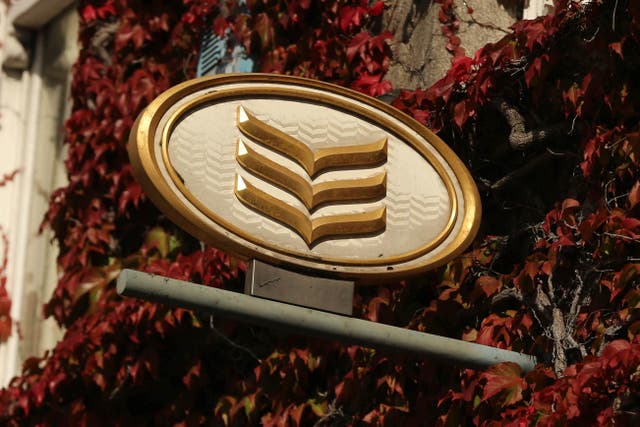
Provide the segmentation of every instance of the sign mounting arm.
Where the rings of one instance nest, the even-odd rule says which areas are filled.
[[[501,362],[513,362],[519,365],[524,372],[532,371],[537,362],[533,356],[483,345],[368,321],[257,298],[238,293],[126,269],[121,272],[117,282],[117,292],[123,296],[136,297],[160,303],[201,311],[255,324],[279,329],[294,333],[306,334],[328,339],[333,339],[346,343],[356,344],[402,354],[409,353],[419,357],[429,358],[466,367],[483,369]]]

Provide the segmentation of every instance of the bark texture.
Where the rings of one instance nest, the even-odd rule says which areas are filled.
[[[449,39],[441,31],[442,24],[439,20],[439,12],[442,5],[431,0],[386,0],[384,24],[395,36],[392,44],[393,58],[387,77],[397,89],[407,89],[426,88],[442,78],[451,65],[452,55],[445,49]],[[517,19],[517,2],[496,0],[455,0],[455,9],[460,25],[457,34],[467,55],[472,56],[476,50],[490,42],[494,42],[503,37],[508,29]]]

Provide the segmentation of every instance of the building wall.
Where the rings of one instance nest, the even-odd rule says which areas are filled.
[[[38,230],[48,206],[49,196],[53,190],[65,184],[64,155],[62,148],[62,125],[70,110],[68,103],[69,95],[70,69],[77,55],[77,16],[69,1],[45,1],[19,0],[7,8],[3,1],[0,7],[0,38],[2,42],[2,67],[0,77],[0,174],[18,170],[15,180],[0,189],[0,225],[7,234],[9,244],[8,248],[7,289],[12,300],[11,316],[14,321],[13,333],[7,342],[0,345],[0,386],[5,384],[18,373],[23,360],[34,355],[41,355],[58,341],[62,333],[52,320],[43,321],[42,306],[48,299],[56,284],[56,249],[50,242],[51,236],[47,232],[40,234]]]

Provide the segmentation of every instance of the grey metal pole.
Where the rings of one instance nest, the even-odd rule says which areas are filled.
[[[526,373],[534,368],[537,360],[532,356],[487,346],[348,317],[258,298],[234,292],[222,290],[126,269],[120,273],[117,282],[117,290],[119,294],[216,314],[237,320],[303,334],[311,335],[405,354],[410,353],[416,355],[462,366],[482,369],[500,362],[516,362]]]

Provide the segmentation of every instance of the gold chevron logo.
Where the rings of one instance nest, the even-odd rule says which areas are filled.
[[[320,239],[346,237],[383,232],[386,226],[386,210],[384,206],[355,213],[322,216],[312,219],[310,214],[322,205],[369,202],[384,198],[386,194],[386,172],[381,172],[367,178],[345,179],[313,183],[316,177],[329,170],[375,167],[385,163],[387,156],[387,137],[372,143],[312,150],[301,141],[261,121],[241,106],[237,109],[237,125],[242,135],[251,141],[287,157],[299,164],[307,173],[308,179],[295,173],[256,151],[240,137],[237,141],[236,159],[244,170],[261,179],[290,193],[304,204],[306,212],[301,211],[257,188],[240,175],[236,175],[235,190],[236,197],[248,207],[293,229],[310,247]]]
[[[259,120],[240,105],[238,109],[238,127],[243,135],[273,150],[291,158],[304,168],[308,175],[312,178],[329,169],[340,168],[372,167],[384,163],[387,157],[387,137],[383,138],[375,142],[368,144],[326,148],[313,151],[304,143],[269,125]]]
[[[310,184],[301,176],[293,174],[289,170],[246,146],[240,138],[237,143],[236,157],[239,163],[245,170],[250,171],[257,176],[291,193],[301,200],[308,210],[312,211],[321,205],[338,201],[344,202],[373,200],[381,198],[386,194],[386,171],[372,177],[340,180]]]

